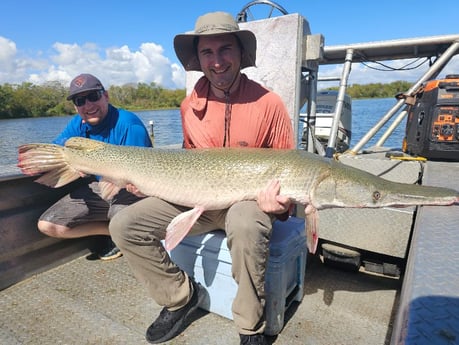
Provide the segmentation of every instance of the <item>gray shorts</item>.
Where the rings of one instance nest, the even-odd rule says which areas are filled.
[[[43,220],[72,228],[81,224],[98,221],[109,221],[118,211],[131,204],[142,199],[123,189],[112,199],[109,201],[102,199],[98,182],[90,182],[86,185],[80,186],[59,200],[41,215],[40,220]]]

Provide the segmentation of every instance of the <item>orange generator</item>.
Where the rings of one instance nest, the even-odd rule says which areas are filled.
[[[411,155],[421,156],[431,160],[459,161],[459,75],[447,75],[445,79],[428,81],[416,92],[414,104],[410,105],[408,109],[408,117],[406,126],[405,137],[403,141],[403,151]]]

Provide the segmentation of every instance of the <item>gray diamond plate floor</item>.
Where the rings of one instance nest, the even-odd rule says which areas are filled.
[[[459,205],[449,207],[438,207],[432,206],[422,207],[417,216],[401,301],[402,316],[396,321],[393,344],[438,345],[459,345]],[[427,162],[422,184],[453,188],[459,191],[459,163]],[[396,335],[403,337],[403,342],[396,338]]]
[[[121,344],[148,344],[144,339],[145,330],[160,311],[159,306],[146,296],[146,292],[133,276],[124,258],[109,262],[89,261],[82,257],[28,279],[0,292],[0,344],[10,345],[19,344]],[[351,345],[388,344],[390,339],[394,306],[397,302],[400,286],[399,280],[369,275],[365,273],[345,272],[323,265],[318,257],[308,257],[304,297],[302,303],[294,303],[286,313],[286,324],[281,333],[270,341],[274,344],[323,345],[336,344]],[[239,339],[232,320],[199,310],[193,322],[178,336],[166,344],[239,344]]]

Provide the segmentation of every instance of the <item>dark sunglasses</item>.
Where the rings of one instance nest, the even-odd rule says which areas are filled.
[[[91,102],[95,102],[99,101],[104,91],[105,90],[98,90],[96,91],[90,92],[90,93],[84,96],[79,96],[72,99],[73,103],[77,106],[79,107],[85,105],[86,101],[87,100]]]

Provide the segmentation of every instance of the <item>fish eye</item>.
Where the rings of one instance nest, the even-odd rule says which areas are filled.
[[[373,194],[373,199],[374,201],[378,201],[381,197],[381,193],[378,191],[374,191]]]

